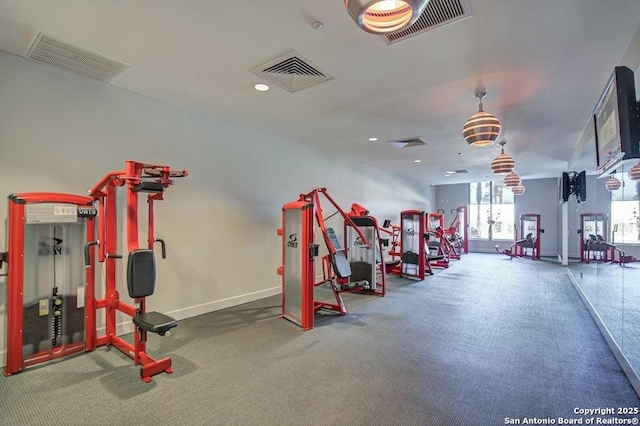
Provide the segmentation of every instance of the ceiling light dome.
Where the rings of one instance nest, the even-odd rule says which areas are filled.
[[[478,112],[469,118],[464,125],[462,132],[465,139],[470,146],[486,146],[493,145],[500,135],[501,129],[502,127],[498,119],[493,115],[484,111],[482,101],[486,93],[480,91],[476,93],[476,97],[480,100]]]
[[[634,181],[636,181],[640,180],[640,162],[636,164],[628,171],[627,175],[630,179]]]
[[[359,27],[368,32],[375,34],[387,34],[399,31],[413,24],[418,18],[430,0],[345,0],[345,6],[349,14]]]
[[[521,184],[521,179],[518,174],[514,172],[509,173],[504,179],[504,185],[507,187],[512,188],[517,186]]]
[[[518,185],[511,188],[511,190],[514,195],[520,195],[524,194],[525,190],[525,186],[521,184]]]
[[[611,176],[605,183],[606,188],[611,192],[611,191],[615,191],[621,188],[622,186],[622,182],[613,176]]]
[[[515,167],[515,162],[513,158],[508,155],[504,153],[504,146],[507,142],[503,141],[499,143],[502,147],[502,152],[492,161],[491,166],[492,172],[497,175],[505,175],[511,173]]]

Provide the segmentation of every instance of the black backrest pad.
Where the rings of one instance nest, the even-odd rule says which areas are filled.
[[[149,249],[139,249],[130,252],[128,257],[127,272],[127,284],[129,296],[133,298],[140,298],[149,296],[154,294],[156,273],[155,258],[154,252]]]
[[[337,251],[335,254],[331,255],[331,261],[334,271],[339,278],[348,278],[351,274],[351,269],[345,253],[341,247],[337,237],[333,228],[326,228],[325,241],[328,247],[333,246]],[[331,249],[328,250],[331,252]]]

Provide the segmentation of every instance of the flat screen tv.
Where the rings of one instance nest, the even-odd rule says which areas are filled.
[[[561,204],[568,201],[571,194],[571,180],[568,172],[563,172],[559,180],[558,186],[559,186],[559,201]]]
[[[574,177],[574,184],[576,199],[578,203],[586,202],[586,172],[582,171]]]
[[[610,173],[620,165],[628,161],[640,158],[640,133],[635,90],[634,75],[632,70],[623,66],[615,68],[594,110],[594,119],[598,174],[602,176]]]

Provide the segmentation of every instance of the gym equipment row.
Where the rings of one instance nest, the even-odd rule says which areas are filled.
[[[8,197],[7,250],[1,257],[7,264],[7,320],[6,363],[3,373],[6,377],[19,372],[30,366],[84,351],[92,351],[101,346],[114,346],[140,366],[141,380],[149,382],[152,376],[162,372],[171,373],[171,358],[156,360],[146,353],[147,333],[152,332],[162,336],[178,325],[176,320],[158,312],[147,312],[145,299],[154,293],[156,278],[154,245],[160,242],[163,259],[167,255],[164,241],[155,237],[154,203],[164,199],[164,190],[174,183],[173,178],[188,176],[187,170],[173,171],[168,166],[126,161],[125,169],[107,173],[85,196],[57,193],[27,193],[13,194]],[[117,187],[126,187],[126,222],[127,244],[126,285],[132,305],[120,299],[117,283],[117,267],[123,257],[118,251]],[[138,196],[141,192],[147,194],[147,245],[141,249],[139,241]],[[127,342],[116,333],[116,315],[119,311],[131,317],[134,327],[134,344]],[[104,297],[97,297],[95,274],[97,262],[104,264]],[[104,318],[104,334],[99,333],[97,318]]]
[[[514,257],[529,257],[533,260],[540,259],[540,237],[544,230],[540,226],[541,216],[538,214],[520,214],[520,224],[517,237],[510,247],[500,252],[499,245],[494,246],[497,252],[507,255],[512,259]]]

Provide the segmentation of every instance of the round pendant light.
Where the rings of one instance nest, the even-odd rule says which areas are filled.
[[[493,115],[484,111],[483,108],[482,100],[487,93],[480,91],[476,93],[476,97],[480,100],[478,113],[476,113],[467,120],[463,127],[462,134],[469,145],[474,146],[486,146],[493,145],[498,138],[502,127],[498,119]]]
[[[640,162],[636,164],[628,171],[627,175],[630,179],[634,181],[636,181],[640,180]]]
[[[524,194],[525,190],[525,186],[521,184],[518,185],[511,188],[511,190],[514,195],[520,195]]]
[[[509,173],[504,179],[504,185],[509,188],[512,188],[521,184],[521,179],[518,174],[514,172]]]
[[[610,191],[614,191],[620,189],[622,186],[622,182],[613,176],[611,176],[605,183],[606,188]]]
[[[492,172],[497,175],[505,175],[511,173],[515,167],[515,162],[513,158],[508,155],[504,153],[504,146],[507,142],[503,141],[499,143],[502,147],[502,152],[492,161],[491,166]]]
[[[416,22],[429,2],[428,0],[345,0],[345,6],[349,14],[359,27],[368,32],[374,34],[387,34],[399,31],[411,25]]]

